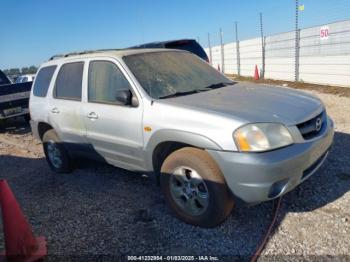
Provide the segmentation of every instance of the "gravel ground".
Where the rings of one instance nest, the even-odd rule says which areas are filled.
[[[32,137],[28,126],[19,119],[0,124],[0,177],[7,180],[33,227],[35,234],[46,236],[48,243],[49,260],[94,260],[100,255],[105,255],[104,259],[116,260],[115,255],[205,255],[224,256],[220,261],[231,261],[235,258],[248,259],[254,252],[262,238],[272,218],[273,203],[269,202],[250,207],[238,203],[231,216],[219,227],[212,229],[202,229],[182,223],[173,217],[165,202],[158,186],[149,178],[107,165],[81,160],[72,174],[56,175],[50,171],[42,153],[41,145]],[[336,122],[336,132],[334,145],[328,158],[320,170],[300,186],[283,198],[275,229],[268,241],[260,259],[323,259],[331,260],[337,258],[344,261],[350,261],[350,150],[350,98],[308,91],[320,97],[326,105],[328,112]],[[5,248],[1,233],[0,238],[0,250]]]

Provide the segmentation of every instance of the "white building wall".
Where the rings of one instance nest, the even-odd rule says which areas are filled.
[[[295,69],[295,32],[289,32],[285,33],[266,37],[265,42],[265,78],[272,79],[294,81]]]
[[[300,81],[312,83],[331,85],[350,86],[350,21],[345,21],[327,25],[330,33],[328,39],[321,39],[319,35],[320,27],[315,27],[301,30],[300,35],[300,70],[299,77]]]
[[[229,43],[224,46],[225,68],[225,73],[230,74],[237,74],[237,64],[236,47],[236,43]]]
[[[350,20],[324,25],[329,27],[329,35],[328,39],[320,39],[320,26],[300,30],[299,73],[299,80],[304,82],[320,84],[345,86],[350,87]],[[295,31],[269,36],[265,38],[265,78],[281,80],[294,81],[295,73]],[[255,38],[239,42],[241,76],[253,76],[255,65],[262,69],[262,55],[261,38]],[[237,74],[237,58],[236,43],[232,42],[224,45],[225,74]],[[212,62],[214,67],[222,69],[221,60],[221,47],[220,45],[212,47]],[[209,49],[205,50],[209,55]]]
[[[262,55],[261,38],[256,38],[252,39],[243,41],[240,41],[239,45],[240,49],[240,67],[241,75],[244,76],[254,76],[255,69],[255,65],[257,65],[260,69],[262,65]]]

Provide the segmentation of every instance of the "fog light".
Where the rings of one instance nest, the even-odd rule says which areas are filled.
[[[285,179],[274,183],[271,187],[269,191],[268,197],[270,198],[274,198],[282,194],[286,187],[289,180],[290,179]]]

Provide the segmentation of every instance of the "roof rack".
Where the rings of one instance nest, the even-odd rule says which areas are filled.
[[[117,51],[122,49],[98,49],[96,50],[87,50],[80,52],[72,52],[64,54],[58,54],[53,56],[49,58],[49,61],[59,58],[62,58],[71,56],[87,54],[102,52],[111,51]]]

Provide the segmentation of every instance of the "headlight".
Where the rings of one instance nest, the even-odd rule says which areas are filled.
[[[256,123],[254,124],[249,124],[241,127],[236,130],[233,135],[237,146],[240,151],[246,151],[255,152],[271,150],[289,145],[293,143],[293,140],[289,132],[285,126],[281,124],[277,123]]]

